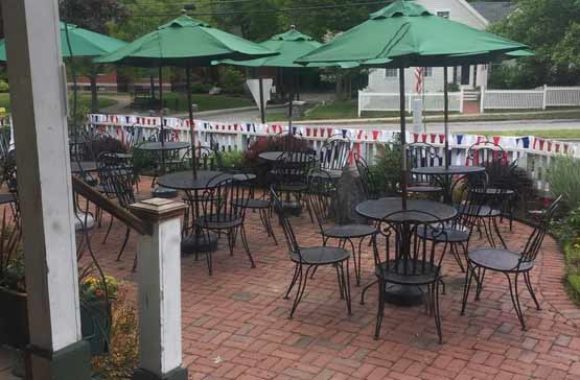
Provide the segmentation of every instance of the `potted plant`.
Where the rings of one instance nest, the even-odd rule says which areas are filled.
[[[80,283],[81,325],[83,338],[89,342],[92,355],[99,355],[109,352],[109,345],[111,329],[111,303],[116,298],[119,287],[118,281],[114,278],[110,276],[99,277],[91,275],[86,275],[81,278]]]
[[[23,347],[29,343],[28,321],[27,308],[27,298],[24,279],[24,268],[21,239],[21,230],[18,223],[12,224],[7,223],[8,218],[4,210],[0,234],[0,311],[0,343],[17,348]]]

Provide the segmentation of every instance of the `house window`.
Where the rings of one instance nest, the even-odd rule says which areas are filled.
[[[433,68],[431,67],[424,67],[424,77],[432,77],[433,75]]]
[[[436,14],[437,16],[448,19],[450,18],[450,12],[448,11],[437,11]]]
[[[387,68],[386,71],[385,76],[388,78],[396,78],[398,75],[398,69],[394,68]]]

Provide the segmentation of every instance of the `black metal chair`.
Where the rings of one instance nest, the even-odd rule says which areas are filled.
[[[292,319],[298,305],[302,300],[307,283],[308,278],[312,271],[321,266],[334,266],[336,269],[338,282],[341,298],[345,298],[348,313],[351,314],[350,280],[349,271],[349,265],[350,253],[343,248],[339,247],[320,246],[312,247],[301,247],[298,243],[292,227],[285,213],[281,202],[275,190],[271,187],[271,193],[274,209],[278,215],[280,224],[282,226],[288,247],[289,258],[295,264],[295,268],[293,276],[284,298],[288,299],[291,292],[295,285],[298,284],[292,308],[290,314]]]
[[[499,144],[489,141],[481,141],[469,147],[466,152],[466,164],[472,165],[482,166],[486,168],[486,177],[481,178],[486,182],[478,189],[475,185],[473,191],[482,193],[485,190],[489,195],[493,196],[497,208],[501,213],[503,217],[507,217],[509,221],[509,227],[512,231],[514,215],[514,205],[517,194],[510,185],[510,173],[514,170],[516,166],[515,162],[509,162],[508,153]]]
[[[127,209],[132,204],[136,202],[135,194],[133,188],[134,182],[133,171],[132,167],[114,164],[110,165],[102,165],[102,161],[98,161],[98,168],[100,190],[103,194],[112,199],[116,199],[120,206]],[[131,230],[130,227],[127,227],[122,245],[118,254],[115,260],[120,261],[129,239]],[[114,218],[112,215],[103,243],[105,243],[108,236],[112,228]],[[135,271],[137,263],[137,255],[135,255],[132,271]],[[99,166],[100,162],[102,166]]]
[[[383,195],[379,188],[378,183],[367,163],[362,157],[357,157],[355,162],[359,176],[360,181],[364,194],[367,199],[378,199]]]
[[[269,192],[262,192],[260,195],[256,190],[256,176],[252,174],[247,174],[241,173],[241,177],[245,176],[249,178],[241,185],[247,185],[249,188],[248,200],[245,199],[240,206],[253,212],[258,212],[260,220],[266,231],[267,235],[273,239],[275,245],[279,245],[272,226],[272,201]]]
[[[281,156],[274,164],[271,173],[273,177],[272,183],[276,190],[283,198],[283,204],[285,208],[292,209],[299,213],[302,208],[304,194],[308,188],[308,174],[313,167],[315,162],[315,157],[311,152],[305,151],[286,151]]]
[[[307,198],[309,208],[315,216],[322,237],[323,245],[326,246],[329,239],[337,239],[341,247],[345,247],[347,242],[350,244],[354,267],[356,283],[360,287],[362,243],[365,239],[370,237],[372,242],[372,238],[376,233],[376,227],[366,224],[329,225],[332,201],[336,201],[336,189],[328,172],[318,169],[314,169],[309,176],[309,186]],[[357,252],[353,240],[359,239]]]
[[[330,174],[331,178],[340,178],[342,172],[347,165],[351,152],[352,142],[341,134],[333,136],[326,140],[321,148],[319,156],[320,158],[320,168]]]
[[[468,263],[465,280],[461,314],[464,315],[471,287],[472,280],[476,278],[476,299],[478,299],[482,290],[486,271],[490,271],[504,274],[507,278],[511,299],[517,316],[523,330],[527,330],[519,297],[518,280],[521,274],[524,279],[525,284],[538,310],[540,310],[540,306],[533,289],[530,278],[530,273],[534,267],[540,249],[549,226],[560,203],[562,197],[560,195],[547,209],[540,218],[524,247],[520,252],[497,248],[478,248],[468,253]]]
[[[441,166],[443,165],[443,158],[439,153],[438,148],[430,144],[417,142],[417,143],[408,144],[406,147],[407,161],[407,166],[411,169],[426,167]],[[434,184],[432,176],[425,176],[410,174],[407,190],[409,193],[430,195],[435,197],[441,195],[443,191],[443,188]]]
[[[379,233],[377,237],[381,236],[385,238],[385,252],[382,256],[376,244],[374,250],[375,272],[378,282],[378,307],[375,334],[375,339],[378,339],[384,314],[385,302],[391,286],[414,287],[422,290],[427,289],[425,294],[428,310],[434,314],[436,328],[440,343],[442,343],[441,321],[439,306],[439,287],[442,281],[441,272],[441,264],[446,252],[445,246],[440,250],[418,235],[420,230],[430,229],[434,235],[442,235],[446,233],[444,223],[434,215],[420,210],[408,210],[395,212],[385,217],[379,226]]]
[[[210,233],[215,232],[220,233],[225,232],[227,239],[230,255],[233,255],[233,250],[236,243],[238,232],[240,233],[242,243],[251,263],[251,267],[255,269],[255,263],[249,248],[244,224],[245,220],[245,212],[249,198],[250,188],[247,183],[247,177],[242,174],[235,176],[224,174],[218,174],[209,180],[204,191],[199,200],[201,207],[201,214],[196,216],[195,223],[196,227],[207,234],[207,241],[211,240]],[[206,252],[206,257],[210,276],[213,272],[212,256],[211,252]]]

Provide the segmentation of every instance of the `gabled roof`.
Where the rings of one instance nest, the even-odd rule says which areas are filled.
[[[469,4],[475,9],[486,19],[491,23],[505,19],[516,7],[514,3],[509,1],[497,2],[476,1]]]

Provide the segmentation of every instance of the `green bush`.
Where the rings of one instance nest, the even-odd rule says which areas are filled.
[[[244,166],[245,157],[243,151],[229,151],[225,152],[220,152],[221,160],[221,164],[224,170],[234,169],[242,169]]]
[[[239,70],[231,67],[224,67],[221,72],[219,85],[222,89],[223,93],[230,94],[244,94],[244,89],[245,77]]]
[[[400,189],[400,185],[402,162],[402,152],[401,145],[398,141],[392,144],[379,145],[377,154],[376,163],[369,168],[378,188],[376,190],[380,193],[396,195]]]
[[[537,191],[534,185],[534,181],[530,176],[527,170],[518,166],[513,163],[509,164],[504,161],[500,160],[486,165],[486,171],[489,181],[489,187],[508,189],[515,191],[514,206],[517,217],[527,218],[528,207],[533,204],[537,198]]]
[[[0,93],[5,93],[9,92],[9,86],[8,82],[4,80],[0,80]]]
[[[564,204],[566,205],[568,209],[576,209],[580,207],[580,162],[572,157],[564,156],[560,156],[553,159],[547,174],[547,179],[550,185],[551,192],[556,196],[562,195]]]

